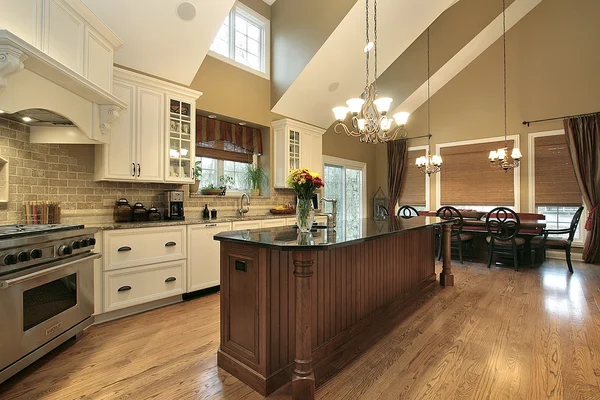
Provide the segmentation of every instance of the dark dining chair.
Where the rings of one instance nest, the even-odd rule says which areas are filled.
[[[518,254],[519,250],[523,251],[526,240],[518,236],[521,226],[519,217],[516,212],[509,208],[503,207],[497,207],[490,211],[486,217],[486,225],[488,233],[486,240],[488,243],[488,267],[490,269],[494,253],[499,254],[504,254],[512,256],[515,268],[517,271],[519,267],[518,258]]]
[[[565,250],[567,265],[570,273],[573,273],[573,270],[571,258],[571,248],[584,207],[581,205],[575,213],[573,217],[569,228],[565,229],[545,229],[543,232],[541,237],[536,237],[531,240],[531,255],[533,260],[533,255],[536,249],[542,249],[545,258],[545,250],[548,248],[552,249]],[[548,237],[551,235],[560,235],[562,234],[568,234],[567,239]]]
[[[463,264],[463,244],[469,244],[471,248],[470,254],[473,255],[473,243],[472,245],[473,238],[472,234],[463,232],[464,221],[462,215],[458,209],[450,206],[445,206],[438,209],[436,213],[436,217],[446,220],[456,220],[452,226],[451,235],[451,246],[458,249],[460,263]],[[437,233],[438,247],[438,260],[441,260],[443,244],[441,238],[441,234]]]
[[[417,209],[409,205],[403,205],[398,209],[397,216],[400,217],[407,219],[410,218],[420,215]]]

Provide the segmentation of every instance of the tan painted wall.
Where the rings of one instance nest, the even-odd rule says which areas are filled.
[[[521,186],[521,211],[529,211],[528,152],[528,133],[561,129],[563,124],[559,121],[533,125],[528,128],[520,124],[524,120],[529,120],[600,111],[600,76],[597,69],[600,64],[600,26],[597,22],[597,17],[600,13],[600,2],[593,0],[544,0],[507,33],[508,93],[508,134],[520,134],[520,147],[524,157],[520,170]],[[435,144],[503,135],[502,76],[502,43],[500,39],[431,98],[432,148],[435,152]],[[411,114],[407,127],[411,135],[420,135],[426,133],[426,104]],[[378,166],[376,176],[380,178],[386,174],[387,162],[384,149],[377,149]],[[435,180],[431,181],[431,205],[435,207]],[[425,144],[424,139],[410,144]]]
[[[271,52],[272,106],[278,101],[345,16],[357,0],[277,0],[271,7],[271,29],[272,35]]]

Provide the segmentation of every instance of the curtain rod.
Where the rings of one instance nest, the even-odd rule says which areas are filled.
[[[593,116],[599,114],[600,114],[600,112],[592,112],[594,113],[589,113],[574,115],[559,117],[543,119],[530,121],[523,121],[522,124],[524,125],[531,126],[529,125],[533,123],[548,122],[546,121],[561,120],[571,118],[589,116]]]
[[[407,140],[423,138],[428,138],[432,136],[431,134],[427,134],[425,135],[410,137],[404,137],[396,140]]]

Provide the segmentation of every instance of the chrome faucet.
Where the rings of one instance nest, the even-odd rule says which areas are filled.
[[[329,199],[322,197],[320,202],[322,208],[324,202],[328,202],[332,204],[332,212],[330,213],[321,213],[316,215],[319,215],[326,216],[327,218],[327,229],[328,231],[332,231],[336,228],[337,208],[337,199]]]
[[[248,195],[244,192],[241,196],[240,203],[240,208],[238,209],[238,213],[241,218],[243,218],[245,214],[249,212],[249,207],[244,207],[244,198],[246,198],[246,205],[249,206],[250,204],[250,200]]]

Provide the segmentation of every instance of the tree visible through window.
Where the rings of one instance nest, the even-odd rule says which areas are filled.
[[[249,188],[245,179],[245,175],[249,164],[245,163],[225,160],[221,160],[207,157],[197,157],[196,160],[202,162],[202,176],[200,180],[200,189],[204,188],[210,185],[217,187],[219,186],[219,177],[223,175],[233,179],[233,190],[248,190]]]
[[[324,196],[327,198],[334,198],[338,200],[337,217],[336,222],[338,229],[343,231],[348,239],[359,236],[361,228],[363,212],[363,171],[359,169],[355,169],[339,165],[329,164],[325,164],[324,169]],[[331,204],[325,203],[324,212],[331,212]]]

